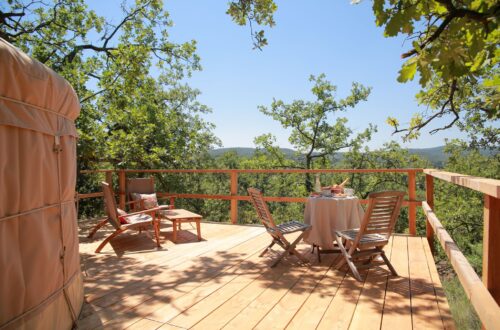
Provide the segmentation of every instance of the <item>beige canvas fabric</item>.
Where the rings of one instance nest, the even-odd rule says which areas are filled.
[[[70,329],[81,308],[83,300],[83,291],[79,257],[77,227],[74,199],[76,179],[76,132],[74,121],[79,114],[80,106],[74,90],[63,78],[0,38],[0,329]]]

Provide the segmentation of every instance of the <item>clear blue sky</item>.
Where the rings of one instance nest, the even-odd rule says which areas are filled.
[[[391,128],[384,122],[388,116],[394,116],[404,124],[418,108],[415,96],[419,89],[417,82],[402,84],[395,81],[402,62],[399,55],[410,48],[410,43],[401,38],[384,38],[382,29],[376,27],[371,7],[372,2],[367,0],[358,5],[351,5],[349,0],[325,0],[312,2],[301,0],[278,1],[278,10],[275,16],[276,26],[266,31],[269,44],[261,51],[253,50],[249,27],[237,27],[225,13],[228,1],[184,0],[165,1],[166,8],[170,13],[175,26],[169,31],[173,41],[181,42],[193,39],[197,41],[203,70],[194,73],[187,83],[203,92],[198,99],[214,111],[205,118],[216,125],[215,133],[222,141],[224,147],[254,147],[253,138],[264,133],[274,133],[281,147],[291,147],[287,139],[289,134],[280,125],[259,112],[257,105],[270,105],[273,97],[289,102],[295,99],[311,99],[309,75],[324,73],[333,84],[338,86],[338,98],[346,96],[353,80],[373,88],[370,98],[345,114],[353,131],[361,131],[370,123],[377,124],[379,131],[368,145],[372,148],[380,147],[384,142],[394,139],[401,143],[401,136],[391,136]],[[419,140],[406,145],[418,148],[432,147],[444,144],[444,138],[451,138],[460,136],[456,129],[433,135],[424,132]],[[91,6],[104,15],[109,14],[98,9],[105,4],[92,1]],[[109,9],[111,0],[104,5]]]

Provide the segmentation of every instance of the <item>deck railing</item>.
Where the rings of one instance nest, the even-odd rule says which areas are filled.
[[[500,180],[481,178],[430,169],[329,169],[314,170],[282,169],[271,170],[251,169],[242,170],[238,169],[207,169],[201,170],[187,169],[185,170],[98,170],[82,171],[81,174],[104,173],[107,182],[112,183],[114,173],[118,173],[118,193],[120,206],[124,208],[126,200],[126,178],[127,174],[147,173],[152,174],[171,173],[204,173],[227,174],[229,178],[228,183],[230,190],[230,195],[192,194],[185,194],[158,192],[159,196],[169,196],[174,195],[178,198],[211,199],[226,200],[230,201],[230,218],[232,223],[236,223],[238,218],[238,201],[249,201],[249,197],[245,195],[238,195],[238,176],[243,173],[266,174],[282,174],[291,173],[296,174],[319,173],[399,173],[407,176],[407,184],[408,198],[402,205],[408,208],[409,231],[412,236],[416,234],[416,207],[421,205],[426,216],[426,235],[431,249],[434,254],[434,236],[436,236],[449,259],[457,275],[480,319],[486,329],[500,329],[500,258]],[[484,226],[483,249],[483,279],[481,280],[434,213],[434,178],[435,178],[484,193]],[[423,172],[426,176],[426,201],[417,201],[416,190],[416,175]],[[306,202],[306,197],[264,196],[265,201],[282,202]],[[78,194],[78,200],[102,196],[101,192]],[[366,199],[360,202],[367,203]]]
[[[422,201],[417,200],[416,191],[416,179],[417,173],[423,172],[423,169],[320,169],[314,170],[292,169],[184,169],[180,170],[168,169],[134,170],[91,170],[81,171],[82,174],[101,173],[105,174],[106,182],[113,183],[113,174],[118,174],[118,192],[120,208],[124,208],[126,201],[126,178],[127,174],[135,174],[139,173],[154,174],[168,173],[173,174],[177,173],[208,174],[228,174],[229,195],[199,194],[183,194],[168,192],[157,192],[157,196],[166,197],[174,195],[178,198],[207,199],[226,200],[230,201],[230,220],[233,224],[237,223],[238,215],[238,201],[251,201],[248,195],[238,195],[238,175],[243,174],[316,174],[327,173],[331,174],[348,173],[397,173],[407,176],[407,190],[408,194],[407,199],[403,202],[403,206],[409,208],[408,213],[409,229],[410,235],[416,235],[416,214],[417,206],[422,206]],[[306,203],[307,197],[265,196],[264,200],[271,202],[291,202]],[[79,200],[94,197],[101,197],[103,193],[95,192],[93,193],[79,194]],[[361,203],[367,203],[367,200],[361,200]]]
[[[426,181],[426,201],[422,203],[423,210],[427,217],[426,226],[426,234],[430,247],[433,252],[434,236],[436,236],[452,265],[470,301],[486,329],[500,329],[500,204],[500,180],[489,179],[429,169],[425,169]],[[484,194],[483,264],[482,281],[441,223],[434,212],[434,178],[480,192]]]

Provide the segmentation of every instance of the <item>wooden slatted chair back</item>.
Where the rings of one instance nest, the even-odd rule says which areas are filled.
[[[112,224],[115,229],[119,229],[121,227],[119,222],[117,208],[113,191],[111,187],[108,183],[104,182],[101,182],[102,187],[104,196],[104,199],[106,211],[108,217],[108,221]]]
[[[255,208],[260,219],[268,231],[275,232],[276,230],[276,226],[271,215],[266,202],[263,199],[261,191],[257,189],[253,188],[248,188],[247,190],[251,198],[251,201],[254,207]]]
[[[369,196],[369,202],[363,221],[361,225],[359,234],[360,236],[370,234],[378,234],[383,236],[388,239],[394,228],[397,219],[399,215],[403,199],[405,192],[395,191],[387,191],[385,192],[371,193]]]

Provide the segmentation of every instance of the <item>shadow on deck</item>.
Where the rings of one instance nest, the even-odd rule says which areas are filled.
[[[319,264],[315,255],[310,254],[310,246],[303,244],[298,248],[311,259],[310,265],[301,265],[295,257],[290,256],[272,270],[269,266],[274,256],[271,252],[261,258],[257,256],[270,240],[263,227],[202,223],[202,242],[197,241],[195,227],[184,224],[176,245],[171,242],[171,226],[162,223],[161,234],[162,248],[157,249],[151,236],[131,232],[118,237],[99,254],[94,253],[95,248],[109,232],[109,228],[101,229],[92,240],[85,238],[89,229],[82,225],[80,237],[80,252],[85,281],[85,302],[78,325],[82,329],[106,328],[149,329],[170,329],[187,328],[210,329],[231,328],[246,329],[259,328],[320,329],[343,328],[385,329],[424,328],[449,328],[454,326],[429,248],[425,239],[419,237],[395,236],[385,250],[400,276],[394,278],[385,267],[374,267],[363,274],[364,282],[358,282],[344,269],[334,270],[336,255],[325,255]]]

